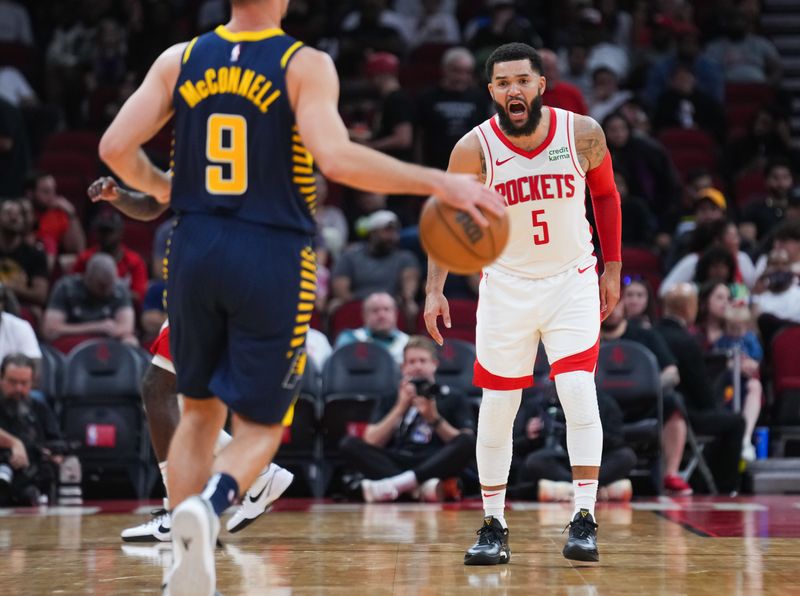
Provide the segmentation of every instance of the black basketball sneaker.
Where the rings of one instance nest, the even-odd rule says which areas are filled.
[[[599,555],[597,547],[596,538],[597,525],[594,521],[593,517],[587,509],[581,509],[574,517],[565,529],[569,528],[569,537],[562,552],[564,557],[571,560],[590,562],[594,562],[599,561]]]
[[[474,545],[467,550],[464,557],[464,565],[490,565],[505,564],[510,561],[511,551],[508,545],[508,539],[509,533],[508,528],[504,529],[498,520],[492,516],[484,518],[483,524],[477,532],[478,538]]]

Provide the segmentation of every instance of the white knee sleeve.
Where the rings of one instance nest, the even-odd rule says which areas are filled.
[[[560,402],[565,413],[567,433],[567,445],[571,466],[600,466],[603,444],[602,424],[600,420],[594,374],[582,370],[560,374],[555,377],[555,382]]]
[[[513,435],[513,425],[521,400],[522,390],[501,391],[484,389],[478,417],[477,440],[476,456],[480,481],[483,486],[495,486],[507,484],[512,457]]]

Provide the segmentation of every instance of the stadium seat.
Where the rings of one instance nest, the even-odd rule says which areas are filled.
[[[362,307],[362,301],[358,300],[354,300],[343,304],[330,315],[329,320],[329,338],[334,343],[339,334],[346,329],[355,329],[363,326]]]
[[[84,130],[72,130],[53,133],[45,139],[43,151],[46,153],[54,153],[73,152],[92,155],[93,157],[97,155],[100,137],[96,132]]]
[[[475,328],[476,322],[477,300],[467,299],[454,299],[449,301],[449,305],[452,325],[451,328],[445,328],[440,317],[438,320],[439,329],[444,339],[459,339],[474,344],[475,342]],[[424,318],[424,311],[421,309],[418,316],[417,323],[417,329],[419,333],[426,334],[426,328]]]
[[[66,366],[66,359],[63,353],[48,344],[39,344],[42,356],[39,372],[39,378],[38,387],[45,395],[57,418],[60,419],[63,405],[61,401],[63,382],[63,378]]]
[[[772,360],[772,386],[774,397],[772,435],[771,439],[773,456],[779,457],[784,455],[787,443],[800,441],[800,361],[797,356],[800,351],[800,326],[796,325],[785,328],[777,333],[772,342],[771,348]]]
[[[399,369],[389,352],[375,344],[358,342],[336,349],[325,364],[322,380],[323,410],[320,426],[322,433],[324,460],[324,475],[323,486],[327,486],[329,480],[340,461],[338,455],[340,442],[345,435],[361,437],[370,420],[376,403],[384,396],[392,396],[397,393],[399,381]]]
[[[37,166],[41,171],[49,173],[58,178],[63,175],[80,177],[90,182],[97,176],[98,170],[98,162],[95,154],[88,155],[68,150],[64,151],[46,152],[42,154],[38,161]]]
[[[66,439],[82,443],[78,453],[83,463],[85,476],[103,475],[112,471],[124,471],[139,498],[146,498],[156,476],[150,466],[150,443],[146,432],[144,415],[139,395],[142,361],[135,348],[111,339],[95,339],[80,344],[67,357],[63,390],[64,400],[63,423]]]
[[[625,246],[622,248],[623,278],[628,277],[632,279],[643,279],[647,281],[650,286],[654,296],[657,294],[662,279],[662,271],[661,260],[653,251],[642,248]]]
[[[65,335],[57,338],[50,342],[51,346],[65,355],[67,355],[76,347],[85,342],[95,340],[104,339],[104,337],[96,334],[75,334],[73,335]]]
[[[658,495],[662,493],[661,433],[663,420],[661,384],[658,365],[652,353],[640,344],[625,339],[601,344],[597,369],[596,384],[598,389],[614,397],[623,412],[625,439],[635,451],[640,461],[631,476],[649,476]]]
[[[439,363],[436,375],[437,384],[449,386],[455,391],[465,395],[479,395],[481,390],[473,386],[472,382],[475,358],[475,349],[474,345],[464,340],[452,338],[445,340],[443,347],[439,347],[438,352]]]
[[[662,130],[658,135],[658,139],[667,150],[669,152],[684,150],[689,149],[714,153],[718,151],[718,147],[716,141],[707,133],[701,130],[675,127]]]
[[[734,191],[736,204],[740,209],[746,206],[755,199],[766,196],[767,192],[765,178],[761,169],[752,169],[741,173],[736,177]]]

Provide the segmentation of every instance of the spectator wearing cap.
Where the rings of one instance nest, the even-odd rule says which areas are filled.
[[[362,305],[363,327],[343,330],[335,340],[334,349],[356,342],[369,342],[378,344],[385,348],[398,363],[402,363],[404,349],[408,341],[409,336],[397,328],[398,312],[396,303],[393,297],[385,292],[375,292],[366,297]]]
[[[117,264],[117,271],[119,280],[130,288],[132,298],[137,304],[141,304],[147,290],[148,278],[147,265],[139,254],[122,244],[122,237],[124,229],[124,223],[119,213],[115,211],[104,211],[98,215],[92,223],[92,227],[96,235],[97,243],[84,251],[79,255],[73,270],[74,273],[83,273],[90,258],[99,252],[111,255]]]
[[[789,203],[789,197],[795,182],[790,162],[784,159],[776,158],[768,163],[764,171],[767,194],[747,207],[742,215],[740,228],[743,237],[750,241],[761,240],[773,230],[783,219]]]
[[[38,227],[37,236],[42,243],[48,258],[48,265],[52,271],[56,257],[61,255],[67,258],[61,260],[63,265],[72,264],[72,255],[77,255],[85,249],[86,243],[84,232],[74,206],[65,198],[57,193],[56,179],[51,175],[46,173],[34,173],[28,179],[26,185],[26,196],[32,200],[38,221]]]
[[[368,235],[365,242],[358,243],[345,250],[333,269],[331,283],[331,300],[328,307],[331,312],[343,303],[353,300],[363,300],[369,295],[376,292],[385,292],[397,299],[407,317],[416,317],[418,309],[415,299],[420,281],[420,265],[413,253],[399,248],[399,220],[395,214],[386,210],[379,210],[366,217],[362,226]]]
[[[543,69],[547,84],[542,98],[544,105],[560,108],[584,115],[588,114],[588,108],[583,94],[578,87],[568,82],[561,80],[559,63],[557,55],[551,49],[543,49],[538,51],[542,61]]]
[[[134,334],[135,316],[128,287],[117,278],[117,264],[109,254],[97,253],[88,260],[85,273],[63,277],[55,285],[42,323],[42,334],[45,340],[52,342],[66,353],[79,342],[90,337],[112,337],[134,345],[138,343]]]
[[[49,281],[47,258],[41,248],[27,244],[24,240],[25,226],[25,216],[20,202],[15,200],[5,200],[0,207],[0,280],[8,289],[13,291],[21,306],[30,309],[35,318],[41,317],[41,310],[46,304]]]
[[[722,192],[715,188],[711,187],[696,190],[690,185],[687,189],[690,199],[693,203],[693,219],[680,225],[667,259],[667,264],[669,268],[691,252],[695,231],[698,227],[702,228],[714,222],[726,219],[727,215],[727,201]]]
[[[489,97],[484,90],[476,88],[474,77],[475,69],[475,60],[470,51],[460,46],[444,52],[441,63],[441,78],[437,86],[424,92],[418,100],[418,122],[417,137],[421,151],[421,161],[426,165],[443,169],[448,167],[450,152],[459,139],[484,120],[489,114]]]

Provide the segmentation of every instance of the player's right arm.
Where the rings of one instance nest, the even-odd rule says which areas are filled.
[[[440,315],[444,324],[448,329],[451,325],[449,305],[443,291],[448,272],[445,268],[428,257],[428,271],[426,285],[426,296],[424,314],[424,318],[427,330],[430,335],[440,346],[444,342],[438,327],[437,320]],[[448,172],[470,174],[476,176],[479,182],[484,183],[486,175],[486,169],[482,150],[477,135],[473,130],[460,139],[453,149],[448,166]]]
[[[325,175],[336,182],[371,192],[394,194],[435,195],[443,202],[466,212],[482,226],[488,226],[488,221],[480,212],[478,206],[500,216],[503,208],[500,196],[476,181],[474,175],[445,173],[439,170],[406,163],[352,142],[338,112],[339,81],[333,62],[326,54],[310,48],[302,48],[294,57],[288,66],[286,78],[289,96],[299,131],[304,143]]]

